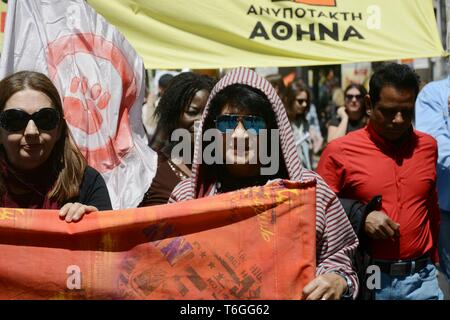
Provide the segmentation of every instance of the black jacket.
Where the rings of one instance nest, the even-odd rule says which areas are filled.
[[[90,205],[94,206],[99,210],[112,210],[112,207],[108,191],[104,180],[100,173],[93,168],[87,165],[82,182],[80,186],[80,192],[78,197],[68,202],[77,202],[81,203],[85,205]]]
[[[381,196],[375,196],[367,205],[357,200],[340,198],[340,201],[358,238],[360,244],[353,258],[353,262],[359,279],[360,287],[360,291],[357,299],[364,300],[374,300],[374,292],[367,289],[366,282],[367,278],[366,269],[371,263],[370,252],[367,245],[367,237],[364,228],[366,218],[369,212],[379,209],[379,205],[381,204]]]

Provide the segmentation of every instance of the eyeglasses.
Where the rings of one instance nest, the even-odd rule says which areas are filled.
[[[403,119],[410,119],[413,117],[414,113],[414,109],[408,109],[386,108],[378,106],[378,110],[382,113],[384,117],[390,119],[394,119],[397,115],[400,112]]]
[[[309,103],[308,99],[296,99],[299,104],[302,105],[303,105],[303,103],[309,104],[307,103]]]
[[[58,126],[60,119],[60,115],[58,111],[52,108],[43,108],[38,111],[30,115],[26,112],[20,109],[9,109],[4,111],[0,113],[0,126],[7,131],[11,132],[24,130],[27,126],[31,119],[40,130],[49,131],[54,129]]]
[[[354,95],[350,94],[346,94],[345,97],[346,99],[351,101],[354,97],[356,100],[360,100],[362,99],[362,95],[360,94]]]
[[[246,130],[254,130],[258,135],[260,130],[266,128],[266,124],[265,120],[261,117],[257,116],[249,116],[230,114],[224,114],[226,115],[221,115],[217,117],[215,121],[217,129],[223,133],[227,133],[227,130],[233,130],[237,127],[239,122],[243,122],[242,123]]]

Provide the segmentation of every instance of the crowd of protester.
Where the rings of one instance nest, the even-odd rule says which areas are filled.
[[[431,83],[420,92],[420,79],[409,66],[389,62],[376,70],[371,78],[368,92],[363,85],[352,84],[343,90],[336,89],[332,75],[324,77],[322,88],[334,88],[325,104],[315,100],[308,87],[300,78],[286,84],[280,75],[271,75],[266,79],[249,69],[241,68],[232,70],[220,79],[189,72],[160,78],[161,92],[146,101],[148,145],[159,154],[156,174],[140,206],[148,206],[200,198],[253,186],[260,186],[275,179],[299,181],[316,180],[316,237],[317,265],[316,278],[307,285],[299,296],[308,299],[443,299],[437,280],[437,264],[450,281],[450,192],[450,107],[449,79]],[[46,76],[33,72],[19,72],[0,81],[1,172],[0,177],[0,194],[3,207],[59,209],[61,217],[68,222],[81,220],[84,214],[94,211],[112,209],[107,189],[100,174],[87,165],[74,143],[63,116],[61,100],[56,89]],[[194,160],[194,149],[204,148],[201,143],[202,133],[212,128],[235,143],[224,146],[221,163],[208,164]],[[259,160],[252,164],[248,141],[254,138],[259,142],[265,131],[278,131],[277,141],[266,139],[266,147],[277,155],[278,170],[270,174],[261,174],[263,165]],[[173,150],[178,142],[171,139],[176,129],[185,129],[191,134],[191,153],[188,157],[175,157]],[[377,266],[381,276],[373,288],[368,286],[368,266]],[[243,155],[236,151],[237,141],[245,141]]]

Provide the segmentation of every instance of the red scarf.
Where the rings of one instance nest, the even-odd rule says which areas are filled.
[[[0,157],[0,171],[6,191],[1,198],[0,206],[10,208],[52,209],[58,209],[62,207],[54,200],[48,199],[48,194],[53,187],[57,177],[57,173],[53,167],[50,159],[37,168],[25,171],[18,171],[12,167],[4,157]],[[13,186],[14,187],[26,190],[28,192],[21,194],[16,194],[11,191]]]

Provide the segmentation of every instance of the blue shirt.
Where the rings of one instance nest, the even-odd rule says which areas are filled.
[[[437,140],[438,146],[437,175],[437,184],[439,203],[440,208],[446,211],[450,211],[450,135],[449,106],[448,99],[450,95],[450,76],[446,79],[432,82],[426,85],[419,94],[416,101],[415,120],[416,128],[431,135]]]

